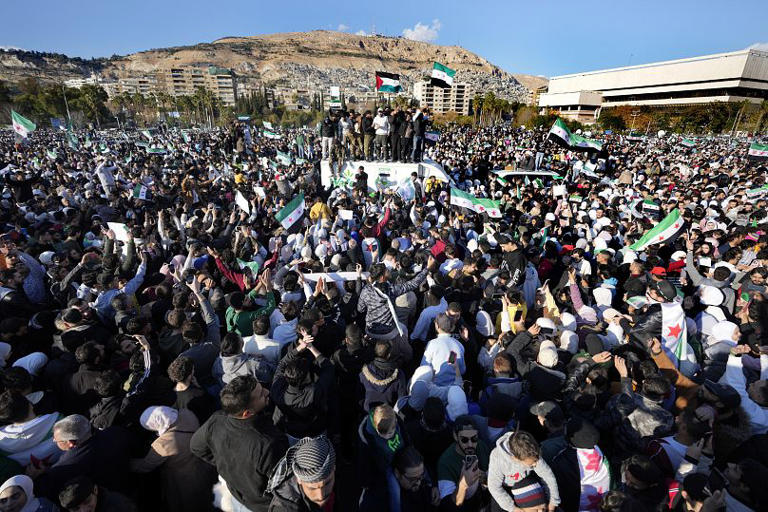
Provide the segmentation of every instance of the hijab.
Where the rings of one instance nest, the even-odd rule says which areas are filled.
[[[34,495],[34,487],[32,479],[25,475],[17,475],[5,481],[0,488],[0,493],[11,487],[20,487],[26,496],[26,502],[24,506],[19,512],[34,512],[39,508],[40,504],[39,500]]]
[[[178,410],[165,406],[151,406],[144,410],[140,419],[141,424],[145,429],[157,432],[159,437],[166,432],[176,423],[178,416]]]

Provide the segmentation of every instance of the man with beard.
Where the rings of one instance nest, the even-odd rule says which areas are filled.
[[[490,451],[488,447],[479,437],[479,430],[470,416],[460,416],[455,420],[453,437],[455,442],[446,450],[440,458],[437,471],[439,492],[441,501],[446,507],[462,511],[478,510],[481,504],[487,500],[486,492],[482,489],[480,484],[487,479]]]

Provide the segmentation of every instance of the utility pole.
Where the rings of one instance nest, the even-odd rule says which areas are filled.
[[[64,83],[62,82],[61,84],[66,111],[67,117],[67,122],[69,127],[71,127],[71,119],[70,112],[68,107],[68,103],[66,95],[66,89]]]
[[[630,130],[630,135],[633,131],[636,118],[640,115],[639,111],[633,111],[630,117],[632,117],[632,122]]]

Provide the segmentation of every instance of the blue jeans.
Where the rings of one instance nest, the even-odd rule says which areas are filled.
[[[411,154],[411,162],[420,162],[422,158],[423,142],[423,136],[413,135],[413,146]],[[416,158],[418,154],[418,159]]]

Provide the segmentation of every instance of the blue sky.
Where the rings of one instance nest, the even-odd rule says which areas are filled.
[[[508,71],[553,76],[560,74],[735,50],[762,43],[768,50],[768,1],[749,0],[725,2],[676,0],[635,2],[617,1],[508,0],[442,1],[292,1],[232,0],[225,2],[194,0],[177,1],[57,0],[1,0],[0,19],[4,20],[0,45],[86,57],[128,53],[153,48],[198,43],[232,35],[254,35],[278,32],[326,29],[408,36],[446,45],[461,45]]]

